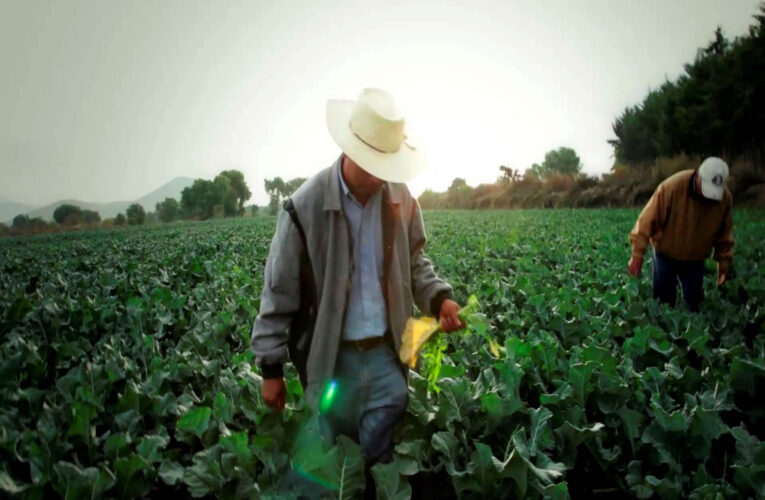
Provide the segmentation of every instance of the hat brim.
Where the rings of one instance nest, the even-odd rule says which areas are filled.
[[[363,169],[378,178],[388,182],[406,182],[414,178],[424,170],[426,164],[424,152],[421,144],[413,144],[409,137],[397,152],[387,153],[374,149],[356,136],[350,128],[350,120],[355,102],[344,100],[328,100],[326,108],[326,115],[327,125],[331,136],[344,153]]]
[[[722,200],[724,193],[724,186],[718,186],[708,180],[701,177],[701,190],[702,194],[705,198],[713,200],[718,201]]]

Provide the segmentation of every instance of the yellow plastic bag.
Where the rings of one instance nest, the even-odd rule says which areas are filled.
[[[399,352],[399,357],[402,363],[407,364],[410,368],[414,368],[420,353],[426,342],[435,334],[440,331],[440,323],[436,318],[430,317],[417,318],[408,318],[402,337],[402,343]]]

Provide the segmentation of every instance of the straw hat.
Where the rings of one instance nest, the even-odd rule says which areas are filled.
[[[403,114],[397,107],[391,95],[380,89],[367,88],[362,91],[357,101],[331,100],[327,101],[327,125],[333,139],[346,155],[367,172],[385,181],[394,182],[405,182],[413,178],[425,168],[425,159],[421,145],[415,144],[407,135]]]

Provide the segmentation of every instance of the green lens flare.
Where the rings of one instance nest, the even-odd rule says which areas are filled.
[[[320,403],[320,412],[325,413],[329,410],[336,394],[337,382],[333,380],[328,384],[323,396],[322,397]]]

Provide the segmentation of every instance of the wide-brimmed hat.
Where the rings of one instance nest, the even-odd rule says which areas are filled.
[[[392,96],[383,90],[368,88],[362,91],[357,101],[339,100],[328,100],[327,105],[327,125],[333,139],[346,155],[367,172],[385,181],[394,182],[405,182],[413,178],[425,168],[425,157],[421,144],[415,144],[412,138],[408,137],[403,115],[396,105]]]
[[[728,166],[722,159],[715,157],[707,157],[698,168],[698,172],[701,182],[701,189],[702,195],[706,198],[719,201],[723,198],[726,181],[729,175],[729,170]]]

